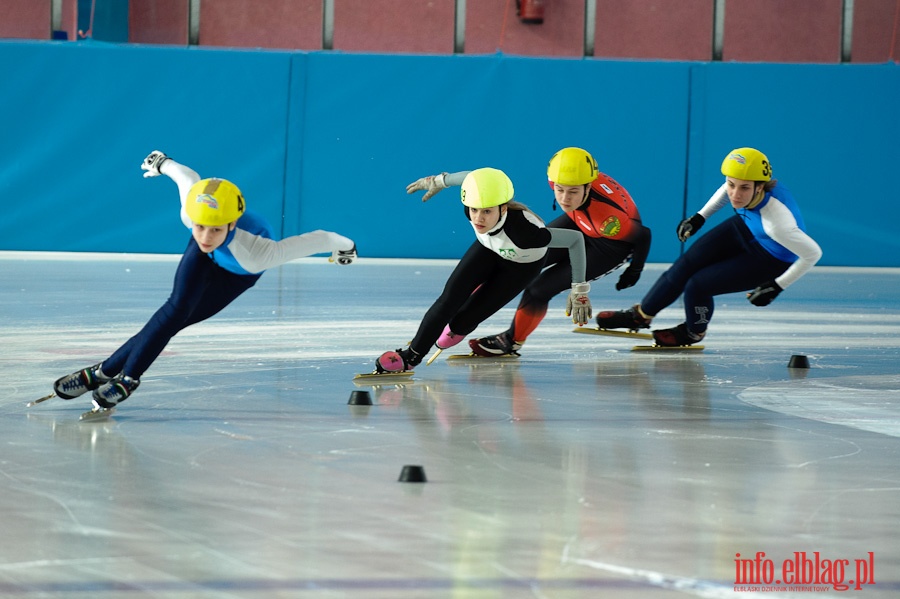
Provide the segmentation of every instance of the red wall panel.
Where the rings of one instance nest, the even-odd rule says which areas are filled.
[[[51,36],[51,5],[50,1],[39,2],[34,0],[1,0],[0,5],[0,38],[13,38],[49,40]]]
[[[594,57],[654,59],[691,60],[705,61],[712,59],[713,37],[713,3],[709,0],[681,0],[677,3],[667,0],[597,0]]]
[[[571,56],[580,57],[584,55],[584,39],[585,5],[584,0],[544,0],[544,20],[542,24],[523,24],[516,15],[516,0],[467,1],[465,31],[465,54],[489,54],[501,51],[506,54],[532,56]]]
[[[455,11],[455,0],[335,0],[333,46],[335,50],[374,52],[449,54],[454,51]]]
[[[865,0],[854,2],[851,56],[851,62],[870,62],[879,63],[891,60],[900,60],[900,40],[896,39],[900,25],[900,0]],[[894,55],[890,56],[893,48]]]
[[[130,0],[129,11],[129,42],[136,43],[186,45],[188,41],[189,0]]]
[[[755,0],[736,2],[726,2],[722,61],[762,62],[802,62],[835,63],[841,60],[841,36],[843,5],[842,0]]]
[[[322,48],[322,29],[323,9],[321,0],[253,0],[208,0],[200,3],[200,20],[199,45],[209,46],[317,50]]]

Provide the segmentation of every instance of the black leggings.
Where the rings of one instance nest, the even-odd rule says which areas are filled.
[[[513,339],[521,343],[535,330],[546,314],[549,303],[556,295],[571,288],[572,280],[572,271],[567,248],[552,248],[548,250],[543,272],[525,288],[512,322],[508,331]],[[591,281],[608,274],[627,261],[632,253],[633,245],[613,240],[597,240],[585,238],[586,280]]]
[[[459,335],[467,335],[476,329],[478,325],[503,307],[518,295],[541,271],[544,261],[540,260],[530,263],[519,263],[506,260],[476,241],[471,245],[450,276],[441,295],[426,313],[410,346],[419,355],[427,353],[448,324],[452,332]]]

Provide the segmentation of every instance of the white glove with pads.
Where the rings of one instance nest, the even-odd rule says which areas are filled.
[[[163,162],[169,159],[167,155],[160,151],[155,150],[146,157],[141,165],[142,170],[146,171],[143,176],[147,178],[159,176],[161,173],[159,169]]]
[[[446,188],[445,178],[446,172],[440,174],[421,178],[407,185],[407,193],[410,194],[422,190],[426,191],[422,198],[423,203],[427,201],[441,190]]]
[[[355,245],[349,250],[337,250],[333,251],[332,255],[329,259],[329,262],[337,263],[339,265],[348,265],[354,262],[358,256],[357,255],[357,250]]]
[[[582,283],[573,283],[567,301],[566,315],[571,316],[574,323],[580,326],[587,324],[590,320],[592,316],[592,308],[590,300],[587,294],[590,290],[590,283],[584,282]]]

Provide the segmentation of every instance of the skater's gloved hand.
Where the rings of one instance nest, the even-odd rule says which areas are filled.
[[[329,260],[329,262],[337,263],[339,265],[348,265],[354,262],[358,256],[357,255],[357,250],[355,245],[349,250],[335,250]]]
[[[592,316],[592,308],[590,300],[587,294],[590,290],[590,283],[573,283],[567,302],[566,315],[571,316],[574,323],[580,326],[582,326],[589,322]]]
[[[141,165],[142,170],[146,171],[143,176],[147,178],[159,176],[161,173],[159,169],[163,162],[169,159],[165,153],[155,150],[146,157]]]
[[[642,273],[642,268],[630,265],[630,266],[626,268],[619,278],[615,286],[617,290],[622,290],[634,286],[638,281]]]
[[[445,172],[437,175],[424,177],[419,179],[414,182],[407,185],[407,193],[411,194],[417,191],[425,190],[426,192],[422,198],[423,203],[427,201],[441,190],[446,188],[445,177],[448,173]]]
[[[701,214],[697,213],[690,217],[680,222],[677,228],[677,235],[679,240],[683,242],[693,235],[697,233],[704,224],[706,219]]]
[[[753,304],[757,306],[765,306],[770,304],[783,290],[774,280],[759,285],[755,290],[747,294],[748,300]]]

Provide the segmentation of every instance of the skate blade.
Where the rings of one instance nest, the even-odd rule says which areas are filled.
[[[94,408],[92,410],[82,413],[78,421],[87,422],[95,422],[107,420],[115,412],[116,408]]]
[[[442,352],[444,348],[438,348],[434,353],[426,362],[426,366],[427,366],[431,365]]]
[[[369,380],[383,380],[400,379],[398,380],[408,379],[414,375],[414,371],[405,371],[401,372],[390,372],[380,373],[376,372],[356,374],[353,379],[354,381]]]
[[[467,354],[456,354],[448,356],[448,360],[457,361],[473,360],[474,361],[481,361],[504,360],[517,359],[521,356],[517,353],[505,354],[501,354],[489,356],[484,356],[473,353]]]
[[[56,393],[54,392],[48,395],[27,403],[25,407],[32,407],[38,404],[53,398],[56,397]]]
[[[588,327],[578,327],[573,330],[574,333],[588,334],[608,336],[650,340],[654,338],[651,333],[644,333],[622,330],[617,330]]]
[[[704,345],[667,346],[655,345],[637,345],[632,348],[632,351],[657,352],[671,352],[694,351],[704,351]]]

